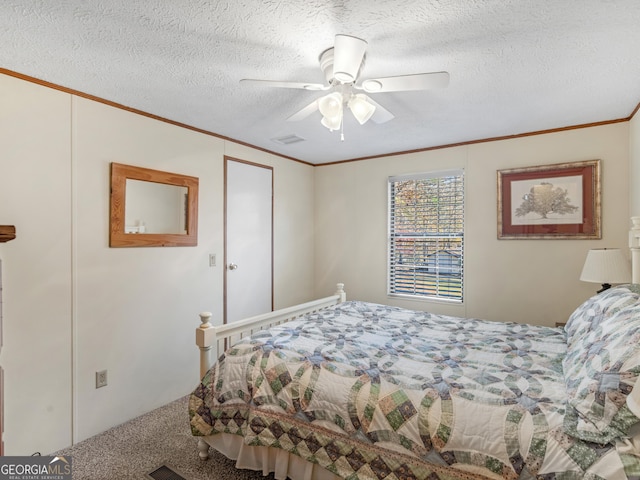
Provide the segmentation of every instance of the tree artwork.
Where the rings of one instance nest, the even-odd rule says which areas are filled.
[[[521,217],[531,212],[538,213],[544,219],[548,218],[549,214],[554,213],[560,215],[575,213],[580,207],[571,204],[568,195],[568,191],[560,187],[554,187],[553,183],[543,182],[538,185],[533,186],[523,197],[523,201],[515,211],[516,217]]]

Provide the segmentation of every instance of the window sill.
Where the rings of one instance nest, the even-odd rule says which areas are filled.
[[[399,294],[387,294],[387,298],[395,299],[399,299],[407,301],[413,301],[421,303],[434,303],[450,305],[455,305],[460,306],[464,305],[464,300],[442,298],[432,297],[424,297],[411,295]]]

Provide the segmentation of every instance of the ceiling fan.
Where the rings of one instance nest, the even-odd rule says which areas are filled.
[[[424,73],[365,79],[360,81],[359,76],[365,61],[367,41],[353,36],[340,34],[335,36],[334,46],[324,51],[319,58],[320,66],[325,75],[326,83],[313,83],[249,79],[242,79],[241,82],[274,87],[299,89],[331,92],[314,101],[289,117],[286,121],[299,121],[319,110],[323,117],[320,123],[331,131],[337,130],[343,127],[343,112],[346,106],[361,125],[370,119],[375,123],[383,123],[394,118],[393,114],[362,92],[370,94],[402,91],[423,90],[448,86],[449,74],[445,72]]]

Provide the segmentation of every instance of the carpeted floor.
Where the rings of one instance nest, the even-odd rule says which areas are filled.
[[[273,475],[265,477],[259,472],[236,469],[233,461],[210,449],[210,458],[206,461],[200,461],[196,447],[197,441],[190,433],[188,413],[188,397],[185,397],[86,440],[53,454],[72,456],[73,480],[109,480],[150,479],[145,475],[163,465],[168,465],[189,480],[240,480],[273,479]]]

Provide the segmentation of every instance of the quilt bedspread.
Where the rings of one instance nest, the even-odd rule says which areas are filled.
[[[595,445],[566,435],[562,427],[566,398],[562,364],[566,351],[565,334],[561,329],[451,317],[362,302],[350,301],[246,338],[225,352],[191,395],[189,408],[193,435],[207,436],[224,432],[243,436],[247,445],[277,447],[318,464],[344,478],[358,479],[409,478],[442,479],[457,478],[556,479],[626,479],[624,444]]]

